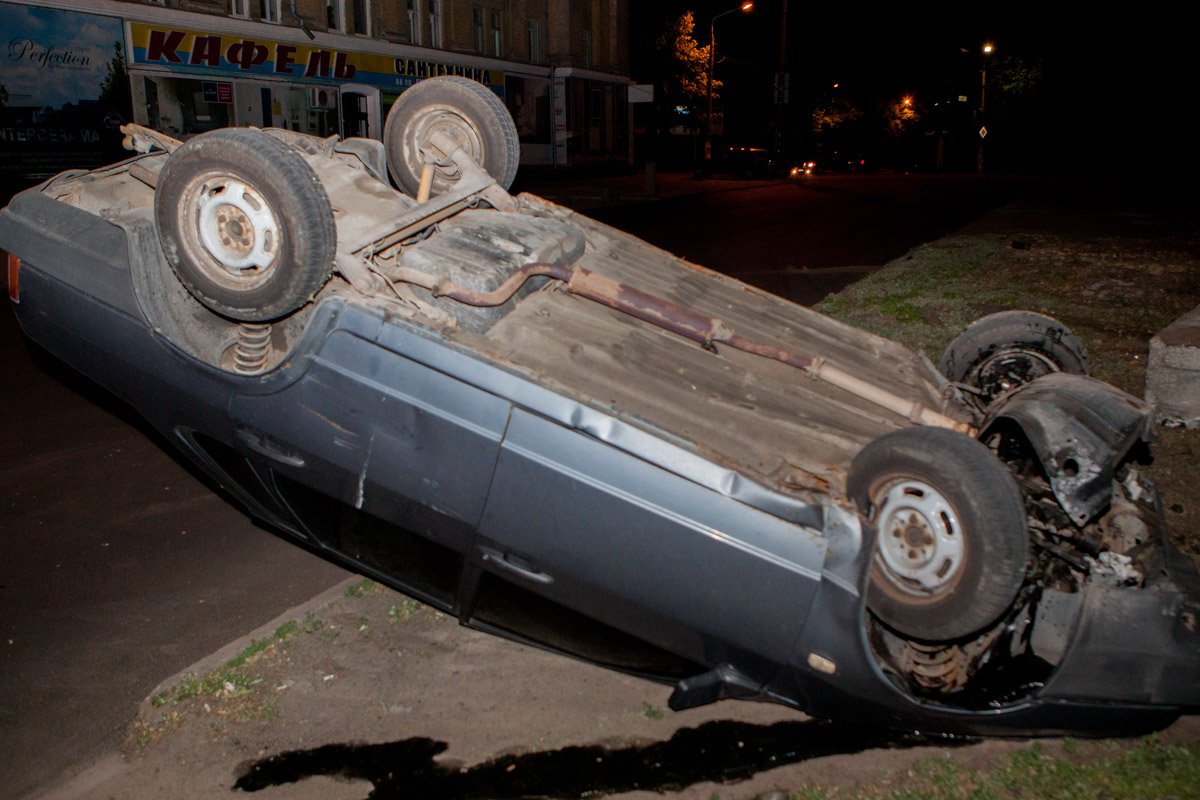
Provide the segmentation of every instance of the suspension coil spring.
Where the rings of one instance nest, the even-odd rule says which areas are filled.
[[[241,374],[258,374],[266,369],[270,352],[271,324],[243,323],[239,325],[233,356],[235,371]]]
[[[956,645],[927,645],[906,641],[905,660],[911,676],[922,688],[943,692],[949,692],[962,688],[968,676],[968,667],[966,654]]]

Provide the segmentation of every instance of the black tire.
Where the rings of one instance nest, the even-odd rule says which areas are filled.
[[[428,136],[435,131],[441,131],[459,143],[464,149],[502,188],[507,189],[515,179],[520,157],[518,134],[512,118],[504,104],[496,94],[478,82],[455,76],[442,76],[421,81],[404,91],[388,112],[383,136],[390,175],[397,185],[409,195],[417,196],[424,163],[423,149]],[[438,164],[434,170],[430,194],[437,195],[451,188],[461,176],[454,165]]]
[[[155,220],[164,254],[180,281],[202,304],[219,314],[238,321],[266,322],[285,316],[306,304],[331,276],[337,235],[327,193],[314,171],[300,155],[276,139],[258,130],[231,128],[207,132],[184,143],[171,154],[159,175],[155,197]]]
[[[938,428],[910,428],[893,431],[868,444],[853,460],[848,477],[848,494],[879,531],[867,594],[868,609],[885,625],[906,636],[927,642],[945,642],[967,637],[995,622],[1011,605],[1023,581],[1029,547],[1025,512],[1020,491],[1004,465],[982,443],[956,432]]]
[[[996,313],[982,318],[971,324],[950,343],[941,359],[940,370],[947,379],[973,387],[981,392],[973,398],[981,408],[985,408],[991,401],[1010,390],[1043,375],[1055,372],[1089,374],[1090,366],[1085,347],[1080,339],[1064,325],[1051,318],[1034,312],[1013,310]]]

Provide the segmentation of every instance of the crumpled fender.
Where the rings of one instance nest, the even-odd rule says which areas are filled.
[[[1028,439],[1049,479],[1055,497],[1076,524],[1083,525],[1101,512],[1110,501],[1114,471],[1137,440],[1152,440],[1152,414],[1148,404],[1110,385],[1086,376],[1053,372],[1019,387],[996,401],[989,409],[982,426],[983,438],[997,423],[1006,420],[1017,424]]]

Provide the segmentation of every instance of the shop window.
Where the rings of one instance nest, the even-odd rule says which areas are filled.
[[[428,0],[430,36],[430,44],[432,47],[439,48],[443,47],[442,26],[441,0]]]
[[[534,64],[541,63],[541,51],[540,26],[538,20],[528,20],[528,40],[529,62]]]
[[[370,5],[370,0],[353,0],[353,33],[360,35],[369,36],[371,32]]]
[[[473,7],[473,41],[475,53],[484,53],[484,12],[482,8],[478,7]]]
[[[259,15],[261,20],[265,22],[276,23],[281,23],[281,0],[259,0]]]
[[[236,17],[245,18],[249,18],[249,0],[230,0],[230,15]]]
[[[418,45],[422,43],[422,35],[420,5],[420,0],[406,0],[409,29],[411,42]]]
[[[501,56],[503,43],[502,38],[502,14],[498,11],[492,11],[490,15],[491,27],[492,53],[497,57]]]

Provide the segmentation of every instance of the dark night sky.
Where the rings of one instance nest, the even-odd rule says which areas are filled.
[[[810,108],[834,83],[862,106],[911,93],[928,113],[931,103],[966,93],[976,102],[979,80],[979,50],[984,41],[995,42],[997,59],[1014,56],[1043,66],[1039,97],[1022,108],[1023,158],[1035,168],[1093,172],[1111,168],[1184,169],[1197,164],[1192,118],[1197,101],[1195,41],[1180,12],[1145,4],[1128,6],[1122,14],[1062,10],[1049,4],[995,3],[960,4],[952,11],[909,5],[881,10],[843,3],[818,5],[788,1],[788,66],[792,82],[792,129],[804,128]],[[759,0],[751,15],[731,14],[717,22],[718,53],[725,57],[717,76],[727,80],[726,101],[732,126],[742,119],[749,130],[761,132],[773,113],[769,88],[778,58],[780,0]],[[644,62],[640,55],[666,18],[691,8],[695,14],[697,39],[706,44],[711,14],[737,7],[735,0],[631,2],[634,80],[650,80],[637,72]],[[989,82],[989,102],[996,88]]]

